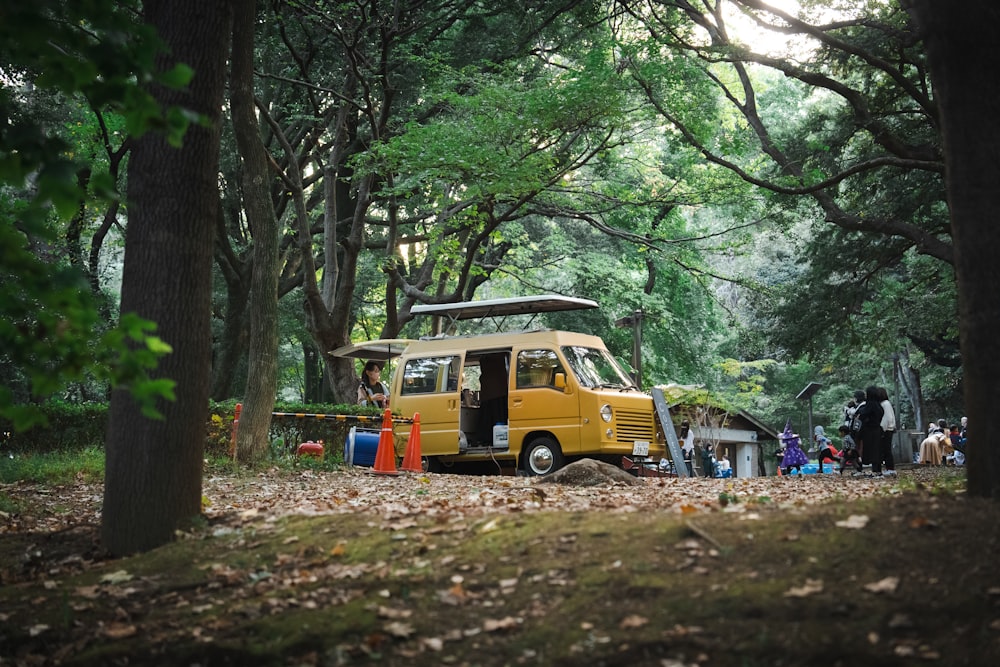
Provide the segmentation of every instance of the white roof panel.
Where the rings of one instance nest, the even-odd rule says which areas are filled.
[[[411,339],[379,339],[356,343],[341,347],[329,352],[332,356],[371,360],[384,360],[400,356],[412,341]]]
[[[499,317],[513,315],[597,308],[598,304],[594,300],[557,295],[538,295],[532,296],[482,300],[441,304],[417,305],[411,308],[411,313],[444,316],[457,320],[488,317]]]

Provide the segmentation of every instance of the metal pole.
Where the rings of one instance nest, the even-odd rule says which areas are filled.
[[[814,430],[813,429],[813,399],[810,395],[808,406],[808,418],[809,426],[808,437],[812,443]],[[808,449],[812,449],[813,445],[809,445]]]
[[[893,388],[892,405],[896,418],[896,429],[890,446],[893,452],[893,458],[896,465],[912,462],[912,445],[909,437],[903,437],[903,425],[899,408],[900,404],[898,399],[899,393],[899,354],[894,352],[892,356],[893,366]],[[903,445],[905,439],[909,452],[903,461]]]
[[[641,351],[642,339],[642,318],[643,314],[641,310],[636,310],[633,314],[633,340],[634,344],[633,351],[633,365],[635,369],[635,376],[634,380],[637,387],[642,387],[642,355]]]

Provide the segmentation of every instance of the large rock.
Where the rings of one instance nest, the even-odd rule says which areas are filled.
[[[640,485],[644,482],[620,468],[607,463],[591,459],[583,459],[572,463],[557,471],[536,480],[537,483],[549,483],[579,486],[596,486],[606,484]]]

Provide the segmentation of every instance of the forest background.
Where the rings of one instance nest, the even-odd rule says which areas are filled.
[[[544,325],[599,334],[621,360],[631,357],[632,333],[615,320],[642,311],[642,384],[692,384],[780,429],[787,418],[803,429],[807,406],[795,397],[810,381],[824,384],[813,403],[817,423],[834,427],[851,392],[874,383],[889,388],[904,428],[963,415],[958,306],[940,119],[920,34],[898,1],[772,3],[749,0],[634,2],[315,2],[223,3],[218,15],[193,3],[51,2],[3,10],[0,136],[3,253],[0,410],[19,430],[39,420],[38,401],[102,402],[114,386],[128,387],[144,415],[166,414],[193,395],[162,360],[185,358],[172,328],[199,329],[201,303],[158,318],[154,302],[166,283],[201,279],[193,267],[211,257],[210,356],[202,356],[213,400],[243,400],[239,456],[250,463],[265,456],[267,426],[277,397],[312,403],[352,403],[359,368],[326,352],[354,340],[429,335],[431,323],[410,314],[414,304],[550,293],[595,299],[600,310],[547,316]],[[161,156],[205,144],[217,150],[217,169],[210,149],[193,162],[164,169]],[[182,225],[172,204],[191,195],[184,177],[201,174],[196,202]],[[134,220],[174,214],[173,234],[158,236]],[[160,266],[161,273],[130,281],[128,251],[148,248],[133,265]],[[195,27],[210,47],[174,39]],[[168,25],[157,11],[191,9]],[[112,411],[111,441],[124,429]],[[151,25],[174,51],[165,57]],[[207,71],[213,88],[196,88]]]

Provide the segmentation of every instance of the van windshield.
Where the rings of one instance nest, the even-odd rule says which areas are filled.
[[[588,388],[633,388],[632,381],[607,350],[578,346],[564,346],[560,348],[581,385]]]

